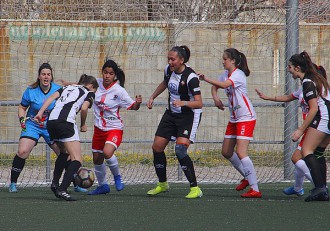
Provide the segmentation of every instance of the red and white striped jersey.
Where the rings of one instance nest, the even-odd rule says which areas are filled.
[[[124,125],[122,119],[120,118],[119,111],[122,107],[128,110],[132,107],[135,102],[128,94],[124,88],[120,86],[118,82],[114,82],[112,85],[107,88],[104,88],[103,83],[103,79],[98,79],[99,86],[95,94],[95,99],[93,104],[94,120],[94,125],[100,129],[104,131],[115,130],[113,129],[119,130],[123,130]]]
[[[229,75],[228,70],[221,74],[218,80],[222,82],[229,80],[232,82],[232,85],[225,89],[224,90],[228,98],[229,107],[230,115],[230,122],[237,123],[235,122],[251,121],[256,119],[256,114],[253,106],[250,100],[247,95],[247,89],[246,76],[242,70],[236,69]]]

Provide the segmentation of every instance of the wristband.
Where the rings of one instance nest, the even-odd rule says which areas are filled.
[[[188,104],[188,100],[187,102],[186,100],[184,106],[186,106],[187,108]]]

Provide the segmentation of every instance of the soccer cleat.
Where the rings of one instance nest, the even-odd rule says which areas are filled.
[[[106,194],[110,192],[110,188],[108,184],[104,184],[100,186],[99,186],[95,189],[92,191],[87,194],[89,195],[97,195]]]
[[[84,188],[80,187],[77,185],[75,186],[74,187],[74,191],[77,192],[84,193],[88,192],[88,190]]]
[[[244,179],[243,179],[239,182],[241,182],[236,188],[237,192],[238,191],[244,190],[247,186],[248,188],[249,184],[248,180]]]
[[[167,182],[158,182],[156,187],[155,188],[148,191],[147,194],[152,196],[155,195],[156,195],[163,192],[168,192],[169,188],[169,186]]]
[[[184,197],[188,199],[193,199],[202,197],[203,195],[202,190],[197,186],[195,187],[191,187],[190,190],[189,194]]]
[[[9,192],[12,193],[17,193],[18,191],[16,185],[16,183],[11,183],[9,187]]]
[[[61,198],[67,201],[75,201],[77,200],[73,198],[65,191],[58,191],[57,189],[56,193],[58,198]]]
[[[303,188],[298,191],[295,190],[293,186],[291,187],[285,188],[283,191],[284,194],[288,195],[292,195],[303,196],[304,194],[304,190]]]
[[[119,191],[123,190],[125,185],[124,184],[122,181],[121,176],[122,175],[116,175],[118,176],[114,176],[114,179],[116,190]]]
[[[329,197],[328,190],[324,187],[320,188],[313,188],[315,189],[311,190],[311,194],[307,197],[305,198],[305,202],[316,201],[329,201]]]
[[[58,183],[53,181],[51,185],[51,190],[58,199],[59,197],[57,193],[57,190],[59,186],[59,184]]]
[[[241,197],[246,198],[261,198],[262,196],[261,192],[258,192],[254,190],[251,188],[249,191],[243,194],[241,194]]]

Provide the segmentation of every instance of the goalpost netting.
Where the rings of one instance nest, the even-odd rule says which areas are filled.
[[[125,88],[131,96],[142,95],[144,103],[139,111],[120,111],[125,125],[124,141],[116,153],[120,163],[123,180],[128,184],[149,183],[157,181],[153,166],[153,160],[151,146],[158,123],[166,107],[167,91],[160,95],[155,101],[155,108],[148,110],[145,103],[163,78],[163,71],[167,61],[167,51],[175,45],[187,45],[191,51],[189,64],[196,72],[203,73],[212,78],[217,78],[222,71],[222,55],[225,48],[233,47],[246,54],[251,74],[248,78],[248,90],[257,114],[257,123],[253,141],[249,146],[249,154],[254,163],[259,182],[277,182],[293,179],[293,169],[288,160],[289,156],[284,150],[285,131],[288,119],[284,115],[284,104],[261,100],[254,90],[257,89],[270,96],[289,94],[285,87],[288,77],[286,73],[287,61],[285,55],[286,39],[286,30],[290,30],[292,24],[299,23],[299,51],[307,50],[316,64],[324,66],[330,72],[330,2],[326,0],[309,0],[299,1],[298,14],[297,18],[285,18],[289,5],[283,0],[258,0],[254,1],[238,0],[148,0],[70,0],[66,1],[54,0],[0,0],[0,82],[3,88],[0,92],[0,187],[9,184],[12,159],[17,152],[20,129],[17,116],[17,110],[23,91],[36,80],[38,67],[44,62],[49,62],[54,70],[55,81],[61,79],[74,82],[84,73],[101,78],[101,68],[106,58],[111,58],[119,64],[126,74]],[[201,88],[204,105],[202,120],[198,131],[196,143],[190,146],[189,153],[194,162],[198,181],[208,183],[237,183],[242,177],[221,155],[221,147],[226,126],[229,119],[228,106],[223,112],[214,107],[209,84],[201,81]],[[54,166],[55,154],[45,146],[42,138],[33,150],[17,183],[22,186],[35,186],[49,184]],[[91,142],[93,127],[93,113],[89,112],[87,124],[88,131],[81,134],[84,165],[92,168]],[[168,180],[172,182],[186,182],[177,162],[173,148],[174,144],[170,143],[166,151],[168,162]],[[301,112],[298,107],[294,112],[301,123]],[[223,102],[227,102],[225,94],[219,90],[219,95]],[[112,175],[108,172],[109,182],[112,183]],[[285,169],[289,169],[289,175],[284,175]]]

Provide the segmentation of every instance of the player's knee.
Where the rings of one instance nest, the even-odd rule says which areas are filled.
[[[175,152],[178,159],[180,160],[186,157],[187,155],[188,157],[187,151],[187,147],[183,144],[176,144],[175,147]]]

